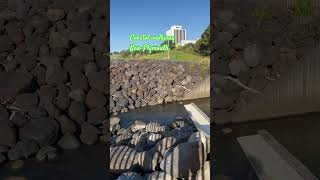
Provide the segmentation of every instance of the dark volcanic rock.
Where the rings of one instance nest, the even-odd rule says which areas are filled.
[[[69,97],[75,101],[81,102],[85,102],[86,98],[86,94],[85,94],[84,90],[80,89],[74,89],[76,90],[72,90],[69,94]]]
[[[55,56],[47,56],[49,55],[41,57],[40,58],[40,63],[46,66],[51,66],[55,65],[58,66],[62,65],[60,63],[60,58]]]
[[[81,142],[83,142],[83,143],[88,145],[92,145],[96,143],[98,139],[98,135],[93,133],[81,133],[80,136]]]
[[[76,149],[80,147],[80,143],[79,140],[71,133],[69,132],[67,133],[60,139],[58,143],[59,147],[61,147],[63,149]]]
[[[202,143],[200,142],[196,142],[194,143],[184,143],[180,144],[176,147],[175,147],[173,151],[165,156],[162,161],[160,165],[160,168],[172,176],[176,177],[187,178],[193,175],[196,175],[197,171],[202,167],[207,157],[207,152],[206,154]]]
[[[37,65],[32,71],[32,73],[36,80],[39,85],[41,86],[46,84],[46,72],[45,68],[40,65]]]
[[[83,69],[84,65],[84,62],[81,61],[75,57],[74,57],[71,56],[66,59],[65,60],[63,64],[63,68],[67,70],[69,73],[70,74],[80,73]]]
[[[59,57],[64,57],[68,55],[68,50],[66,48],[62,47],[55,47],[51,49],[51,54]]]
[[[146,175],[147,180],[171,180],[175,179],[175,178],[164,172],[160,171],[156,171],[152,173],[147,176]]]
[[[5,106],[0,105],[0,122],[7,122],[5,123],[9,122],[9,115],[7,109],[6,110]]]
[[[39,148],[37,144],[33,141],[21,141],[17,143],[13,148],[9,150],[8,155],[9,160],[17,160],[23,158],[27,158],[37,153],[37,152]]]
[[[45,159],[50,159],[49,157],[51,153],[56,153],[57,149],[55,147],[49,146],[45,146],[41,148],[36,155],[36,159],[41,162],[47,160]]]
[[[33,119],[30,121],[24,126],[19,130],[19,136],[21,140],[33,140],[35,141],[41,146],[54,144],[56,142],[58,134],[59,129],[59,125],[58,124],[54,119],[50,118],[36,118],[38,119]]]
[[[56,94],[56,90],[54,86],[48,85],[44,85],[46,86],[41,86],[39,92],[40,100],[40,104],[43,105],[47,103],[51,103],[53,100]]]
[[[57,94],[56,98],[54,100],[54,104],[61,110],[67,110],[70,104],[69,91],[68,87],[64,85],[59,85],[61,86],[58,86],[56,90]]]
[[[99,108],[93,109],[92,110],[88,112],[88,123],[95,125],[98,125],[102,123],[107,117],[107,113],[108,113],[106,109],[107,108],[101,107],[97,107]]]
[[[32,77],[30,74],[21,72],[0,72],[0,102],[5,101],[16,96],[16,94],[20,92],[20,93],[31,88],[33,81],[32,82]]]
[[[12,127],[9,126],[8,121],[2,121],[1,119],[0,124],[0,145],[11,146],[15,145],[15,144],[17,140],[17,135],[16,130]]]
[[[94,54],[91,46],[83,43],[79,43],[77,47],[76,47],[71,50],[71,54],[74,58],[75,57],[83,62],[87,62],[94,61]]]
[[[32,55],[23,54],[16,57],[17,58],[17,62],[24,68],[29,71],[33,69],[36,66],[37,62],[36,58],[31,56]]]
[[[87,95],[86,99],[86,103],[89,108],[92,109],[99,107],[103,107],[106,103],[106,100],[107,102],[105,95],[100,92],[93,88],[93,89],[90,90]]]
[[[165,151],[173,146],[175,146],[177,142],[177,139],[173,137],[168,137],[164,138],[158,142],[155,146],[155,149],[161,153],[163,156],[165,153]]]
[[[49,43],[51,47],[64,47],[68,48],[69,46],[69,41],[71,41],[67,38],[68,37],[58,32],[51,32],[49,38]]]
[[[160,164],[160,163],[162,159],[162,154],[155,150],[149,150],[151,151],[147,151],[143,152],[140,154],[139,163],[143,168],[145,172],[147,172],[154,171],[157,165]]]
[[[90,41],[91,39],[92,34],[91,33],[89,30],[83,30],[85,31],[75,32],[71,32],[69,37],[70,37],[71,40],[77,43],[86,43]]]
[[[68,112],[69,115],[71,119],[79,123],[80,124],[86,120],[86,108],[84,104],[80,102],[73,101],[70,106]]]
[[[62,115],[56,118],[60,125],[62,133],[64,134],[68,132],[75,133],[77,129],[77,127],[75,123],[67,117],[64,115]]]
[[[11,122],[18,127],[23,127],[28,121],[28,120],[25,116],[25,115],[20,112],[13,112],[10,118],[10,122]]]
[[[127,172],[122,174],[120,174],[122,175],[118,177],[117,180],[144,180],[144,179],[140,174],[133,172]]]
[[[64,9],[48,9],[47,11],[47,15],[50,20],[53,21],[57,21],[63,19],[65,17],[65,13]]]
[[[95,62],[90,62],[84,65],[85,73],[87,75],[92,72],[97,72],[99,69],[96,64]]]
[[[38,101],[38,96],[34,93],[25,93],[17,96],[13,104],[13,106],[20,109],[24,111],[29,111],[37,107],[39,100]]]
[[[100,130],[94,126],[90,124],[85,122],[86,123],[82,123],[81,128],[81,132],[83,133],[96,134],[100,134]]]
[[[106,93],[108,88],[107,79],[106,77],[107,73],[108,72],[102,71],[98,71],[100,72],[92,72],[88,74],[88,79],[90,86],[94,88],[103,93]]]
[[[88,81],[84,74],[80,72],[73,72],[71,75],[71,89],[73,90],[78,89],[82,89],[86,91],[88,88]]]
[[[58,85],[66,82],[68,77],[67,74],[66,70],[58,66],[49,66],[48,68],[47,66],[46,77],[46,82],[50,85]]]
[[[0,43],[1,41],[0,48],[0,52],[9,51],[14,49],[13,43],[9,37],[7,36],[0,36]]]
[[[133,149],[127,146],[119,146],[115,147],[111,147],[110,152],[110,168],[111,172],[124,172],[129,170],[134,169],[135,165],[137,165],[140,154],[140,153]]]

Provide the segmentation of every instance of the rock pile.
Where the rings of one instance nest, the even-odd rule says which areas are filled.
[[[104,1],[97,0],[89,1],[59,0],[55,1],[41,0],[32,0],[28,1],[1,1],[0,18],[0,155],[0,164],[8,160],[15,161],[35,156],[38,161],[53,160],[57,157],[58,148],[67,149],[78,148],[81,143],[91,145],[97,142],[100,136],[107,132],[102,124],[107,118],[108,111],[106,110],[108,81],[106,77],[108,72],[105,52],[107,48],[106,11]]]
[[[271,81],[275,80],[285,73],[291,66],[298,63],[306,48],[311,47],[316,44],[314,39],[310,40],[302,33],[313,33],[306,27],[320,27],[319,21],[311,20],[307,26],[290,15],[287,11],[277,7],[269,7],[267,3],[258,4],[258,2],[244,2],[239,0],[235,0],[226,4],[221,1],[217,1],[214,12],[216,12],[216,21],[213,27],[213,52],[211,58],[214,59],[211,75],[213,79],[213,106],[214,118],[217,123],[227,123],[232,112],[236,111],[256,97]],[[269,13],[271,19],[261,19],[254,15],[253,11],[263,13]]]
[[[189,120],[183,119],[181,117],[177,117],[171,124],[170,126],[163,126],[156,122],[152,122],[146,123],[138,120],[128,128],[123,128],[119,125],[120,121],[118,118],[112,118],[111,122],[113,122],[110,128],[112,135],[110,153],[110,165],[111,173],[120,175],[117,180],[126,179],[131,179],[134,177],[138,179],[143,179],[143,177],[149,180],[163,179],[190,178],[202,180],[205,179],[210,179],[210,168],[209,161],[210,146],[208,146],[210,140],[204,136],[204,134],[200,132],[196,132],[196,129]]]
[[[111,73],[110,78],[111,84],[110,91],[111,97],[110,106],[110,110],[112,113],[123,112],[127,112],[128,110],[137,108],[148,105],[153,105],[172,102],[174,101],[181,100],[188,91],[197,85],[197,83],[200,83],[202,78],[200,69],[191,68],[190,63],[181,62],[159,61],[120,61],[111,61]]]

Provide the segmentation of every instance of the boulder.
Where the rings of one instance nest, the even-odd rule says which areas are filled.
[[[78,139],[74,136],[75,135],[69,132],[68,132],[59,140],[58,144],[60,148],[65,149],[76,149],[80,147],[80,143]]]
[[[85,122],[81,124],[81,132],[84,133],[101,134],[99,133],[101,133],[99,129],[92,125],[88,123]]]
[[[256,67],[260,62],[262,58],[262,53],[260,48],[257,44],[253,44],[248,46],[244,49],[244,60],[249,67]]]
[[[88,85],[88,81],[86,77],[82,72],[77,72],[78,71],[74,72],[71,72],[70,77],[71,75],[71,90],[80,89],[87,91],[88,87],[89,87]]]
[[[149,122],[151,123],[147,124],[145,128],[146,128],[146,132],[155,133],[162,132],[166,131],[167,128],[165,126],[161,126],[159,123],[155,122]]]
[[[41,56],[39,59],[41,64],[47,67],[52,66],[59,66],[62,64],[60,63],[61,59],[60,58],[55,56],[49,55],[43,55],[45,56]]]
[[[144,179],[149,180],[175,180],[177,179],[171,176],[165,172],[160,171],[156,171],[150,174],[146,175],[146,178]]]
[[[162,134],[155,134],[151,133],[148,137],[147,142],[149,144],[154,144],[158,142],[163,136]]]
[[[198,142],[202,142],[207,153],[211,152],[210,151],[210,139],[206,137],[204,133],[202,132],[196,132],[192,134],[191,135],[188,140],[189,143]]]
[[[16,98],[13,104],[14,107],[17,108],[21,109],[23,111],[29,111],[37,107],[39,100],[38,101],[38,96],[34,93],[22,93],[24,94],[19,94]]]
[[[89,108],[92,109],[99,107],[103,107],[106,103],[107,102],[106,97],[102,93],[97,90],[93,88],[93,89],[90,90],[87,95],[86,99],[86,103]]]
[[[24,158],[27,158],[35,154],[36,154],[39,149],[38,145],[33,141],[19,141],[13,148],[8,151],[8,156],[9,160],[16,160]]]
[[[32,119],[24,126],[19,130],[19,136],[21,140],[33,140],[35,141],[41,146],[54,144],[56,142],[58,135],[59,130],[59,126],[57,122],[53,119],[49,117],[44,117],[42,118],[38,118]]]
[[[151,150],[149,151],[145,151],[141,153],[140,154],[139,163],[142,167],[145,172],[155,171],[156,166],[160,163],[162,159],[162,155],[156,150]]]
[[[110,120],[110,128],[112,126],[120,123],[120,118],[118,117],[111,117]]]
[[[67,71],[59,66],[55,65],[47,67],[46,76],[46,80],[47,84],[52,85],[59,85],[65,83],[67,81],[68,77]]]
[[[135,167],[139,162],[138,161],[140,154],[139,152],[127,146],[118,146],[116,147],[111,147],[110,150],[110,171],[113,172],[118,172],[116,173],[123,172],[133,170]]]
[[[75,57],[83,62],[90,62],[94,61],[94,55],[93,51],[92,46],[89,45],[84,43],[78,43],[76,47],[74,47],[71,51],[71,56]],[[103,76],[104,78],[106,77],[104,76]]]
[[[51,47],[69,47],[69,41],[71,41],[67,38],[68,37],[64,35],[59,32],[51,32],[49,36],[49,43]]]
[[[32,75],[28,73],[22,72],[0,72],[0,102],[4,102],[14,98],[17,94],[25,91],[31,88],[33,83]]]
[[[172,147],[173,146],[175,146],[177,142],[177,139],[173,137],[167,137],[162,139],[155,145],[155,149],[161,153],[161,155],[164,155],[165,151],[166,150]]]
[[[8,146],[0,145],[0,153],[4,153],[8,152],[10,148]]]
[[[230,62],[229,65],[230,73],[233,75],[237,75],[242,71],[248,70],[247,69],[247,67],[245,63],[241,60],[234,60]]]
[[[10,122],[12,122],[15,126],[19,127],[23,127],[28,121],[28,120],[25,116],[25,115],[20,112],[18,112],[14,111],[10,117]]]
[[[17,134],[16,129],[10,126],[9,127],[8,121],[0,121],[0,145],[9,146],[11,147],[15,145],[17,141]]]
[[[98,135],[94,133],[81,133],[80,136],[81,142],[88,145],[92,145],[96,143],[98,139]]]
[[[75,101],[80,102],[85,102],[86,98],[86,94],[85,94],[84,90],[80,89],[74,89],[76,90],[72,90],[69,94],[69,97]]]
[[[98,108],[93,109],[88,112],[88,120],[87,122],[93,125],[100,125],[107,117],[108,112],[107,112],[106,108],[102,107],[98,107]]]
[[[210,161],[206,161],[201,169],[197,172],[196,179],[197,180],[210,180]]]
[[[38,159],[36,160],[42,162],[46,160],[46,159],[50,159],[48,157],[50,153],[56,153],[57,149],[55,147],[49,146],[45,146],[41,148],[36,155],[36,157],[34,158]]]
[[[122,128],[118,130],[117,135],[130,134],[132,134],[131,128],[126,128],[128,129]]]
[[[142,122],[144,121],[137,120],[132,126],[131,124],[131,131],[135,133],[136,132],[139,130],[147,128],[146,127],[146,123]]]
[[[59,123],[60,124],[61,132],[64,134],[68,132],[73,133],[75,133],[77,131],[77,127],[75,123],[66,116],[64,115],[60,115],[62,116],[58,116],[56,119]]]
[[[69,90],[67,86],[63,85],[59,85],[56,89],[57,94],[56,95],[55,100],[54,98],[54,103],[59,109],[64,111],[67,110],[70,104],[70,99],[68,95],[69,94]]]
[[[148,134],[147,133],[144,133],[140,134],[137,135],[135,133],[132,137],[132,140],[130,142],[131,145],[138,146],[145,144],[147,142],[147,138]]]
[[[98,71],[100,72],[92,72],[88,74],[88,79],[90,86],[94,88],[103,93],[106,93],[107,91],[108,86],[106,77],[107,72],[103,71]]]
[[[130,141],[132,139],[132,135],[128,134],[122,134],[124,135],[119,135],[115,140],[115,142],[117,146],[122,145],[127,145]]]
[[[122,174],[116,179],[119,180],[144,180],[144,179],[140,174],[133,172],[127,172]]]
[[[90,42],[92,35],[90,31],[88,30],[83,30],[81,31],[77,31],[71,32],[69,36],[71,38],[69,39],[76,43],[86,43]]]
[[[1,43],[0,48],[0,52],[3,52],[13,50],[14,48],[12,40],[7,36],[0,36],[0,42],[2,42],[4,43]]]
[[[70,118],[76,122],[80,124],[86,120],[86,108],[84,104],[80,102],[74,101],[73,101],[70,106],[68,112]]]
[[[196,142],[194,143],[183,143],[174,148],[173,151],[165,156],[160,164],[160,168],[172,176],[182,178],[187,178],[195,175],[202,166],[207,158],[207,153],[205,153],[204,145],[200,142]]]
[[[64,9],[48,9],[47,11],[47,15],[50,20],[53,21],[57,21],[63,19],[65,16],[66,15]]]

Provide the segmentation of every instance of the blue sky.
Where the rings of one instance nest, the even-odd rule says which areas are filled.
[[[210,22],[210,0],[110,0],[110,44],[111,52],[125,50],[130,46],[129,35],[132,34],[148,34],[155,35],[164,34],[173,25],[182,25],[187,31],[187,38],[192,40],[201,36],[202,33],[209,24]],[[159,44],[154,42],[147,42],[151,44]]]

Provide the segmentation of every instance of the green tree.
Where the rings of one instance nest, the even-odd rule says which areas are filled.
[[[194,45],[194,49],[195,53],[196,53],[202,56],[208,56],[210,53],[210,26],[208,26],[204,32],[202,34],[200,39],[198,40],[197,41]]]

